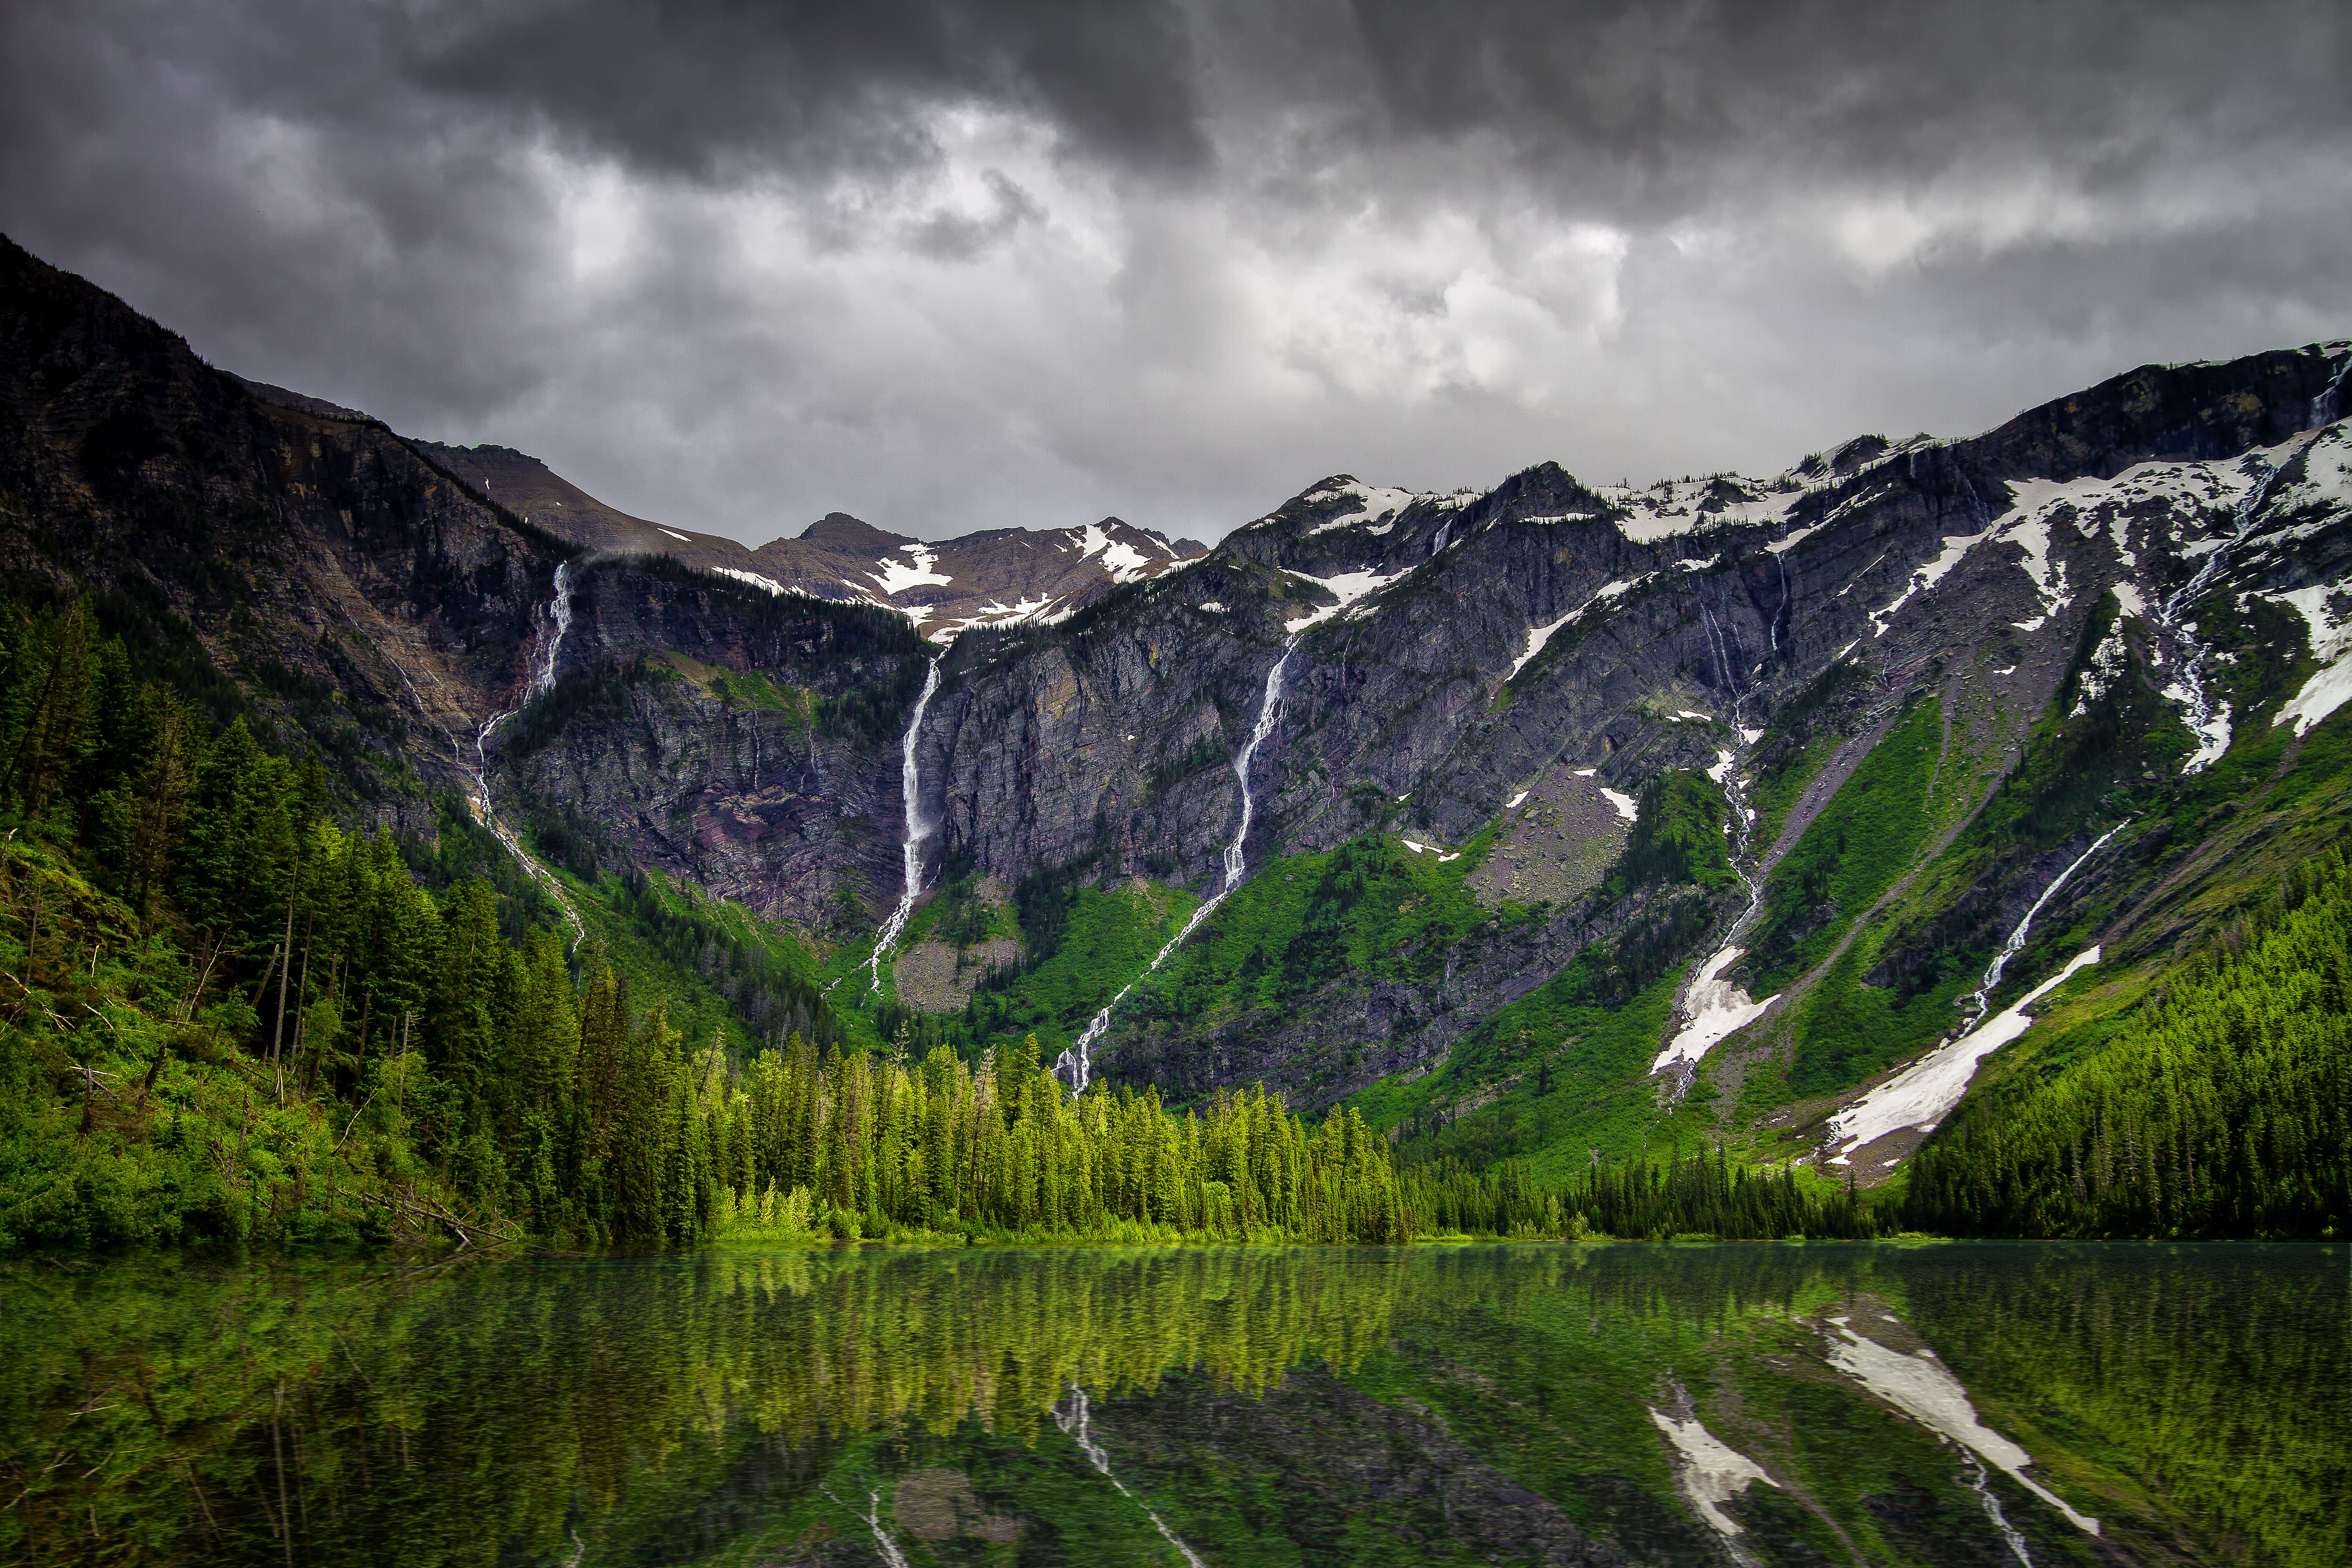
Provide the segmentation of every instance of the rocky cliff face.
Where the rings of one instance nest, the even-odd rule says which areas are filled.
[[[551,822],[835,941],[848,963],[900,895],[909,754],[926,887],[952,876],[1002,889],[1155,882],[1215,893],[1247,803],[1244,872],[1348,843],[1392,842],[1458,869],[1483,914],[1386,978],[1346,967],[1273,1005],[1174,1012],[1142,994],[1100,1038],[1100,1070],[1183,1094],[1258,1079],[1318,1100],[1431,1070],[1574,963],[1673,936],[1672,975],[1717,950],[1722,986],[1775,999],[1714,1049],[1720,1093],[1826,1116],[1890,1065],[1865,1053],[1808,1066],[1821,1007],[1921,1005],[1890,1037],[1931,1044],[1958,987],[2100,832],[2123,834],[2049,906],[2050,928],[2105,932],[2112,952],[2158,952],[2194,923],[2220,858],[2290,855],[2318,817],[2176,821],[2186,784],[2238,766],[2276,786],[2352,689],[2352,443],[2340,418],[2352,344],[2320,345],[2218,364],[2143,367],[1964,440],[1858,438],[1776,476],[1600,488],[1544,464],[1482,493],[1423,496],[1334,476],[1198,553],[1120,523],[923,543],[836,515],[756,552],[614,513],[519,453],[421,447],[349,412],[257,395],[108,297],[10,248],[0,256],[0,465],[9,570],[100,588],[193,640],[278,722],[313,735],[377,815],[422,821],[426,788],[489,790],[520,826]],[[1671,773],[1718,789],[1737,882],[1604,886],[1643,787]],[[1065,1039],[1130,968],[1038,1026]],[[1706,1010],[1682,987],[1660,1045]],[[940,680],[910,738],[907,722],[932,660]],[[911,990],[959,1004],[967,982]]]

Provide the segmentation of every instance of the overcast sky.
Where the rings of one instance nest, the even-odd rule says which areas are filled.
[[[1335,470],[1424,489],[1479,486],[1546,458],[1595,481],[1734,468],[1766,474],[1856,432],[1966,434],[2139,363],[2228,355],[2352,333],[2352,6],[2318,4],[1556,4],[1535,0],[862,1],[855,5],[325,3],[320,0],[21,0],[0,8],[0,230],[156,316],[218,365],[368,410],[413,436],[519,447],[625,510],[761,542],[836,508],[919,537],[1120,517],[1213,538]]]

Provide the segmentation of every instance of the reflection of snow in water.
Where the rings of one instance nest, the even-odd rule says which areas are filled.
[[[2022,1472],[2033,1458],[2021,1447],[1983,1425],[1959,1380],[1928,1352],[1909,1356],[1853,1332],[1848,1318],[1830,1319],[1838,1334],[1829,1342],[1828,1361],[1873,1394],[1936,1433],[1983,1459],[2056,1510],[2078,1528],[2095,1536],[2100,1533],[2099,1521],[2083,1515]]]
[[[1696,1418],[1677,1419],[1653,1407],[1649,1412],[1654,1422],[1674,1446],[1681,1458],[1678,1479],[1686,1495],[1708,1524],[1727,1537],[1744,1533],[1744,1527],[1721,1510],[1720,1505],[1741,1493],[1756,1480],[1779,1488],[1758,1464],[1720,1441]]]
[[[1058,1427],[1076,1441],[1094,1467],[1122,1495],[1139,1506],[1161,1535],[1171,1544],[1192,1568],[1206,1568],[1202,1560],[1165,1524],[1151,1508],[1138,1498],[1112,1474],[1106,1450],[1089,1436],[1089,1401],[1084,1388],[1073,1384],[1066,1400],[1054,1407],[1052,1414]]]

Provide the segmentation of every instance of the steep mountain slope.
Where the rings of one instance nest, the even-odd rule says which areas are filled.
[[[10,248],[0,285],[0,542],[14,574],[100,590],[158,646],[190,646],[262,717],[331,757],[356,813],[428,831],[434,790],[462,795],[557,891],[635,864],[700,885],[801,934],[856,1029],[989,1047],[1034,1031],[1069,1076],[1151,1084],[1179,1102],[1260,1079],[1312,1106],[1352,1097],[1412,1158],[1528,1156],[1548,1170],[1699,1134],[1880,1181],[1931,1135],[1979,1068],[2092,1054],[2290,867],[2340,837],[2352,806],[2352,437],[2341,417],[2352,345],[2330,343],[2216,364],[2142,367],[1964,440],[1860,438],[1766,479],[1719,475],[1631,490],[1538,466],[1485,492],[1426,497],[1333,476],[1195,556],[1123,524],[921,544],[837,515],[755,552],[624,518],[514,453],[425,447],[348,412],[262,400],[116,302]]]

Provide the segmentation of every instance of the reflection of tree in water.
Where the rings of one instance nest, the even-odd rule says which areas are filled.
[[[1165,1371],[1198,1371],[1226,1390],[1258,1394],[1307,1358],[1349,1372],[1387,1332],[1398,1271],[1356,1255],[1234,1251],[713,1254],[633,1262],[474,1267],[404,1277],[338,1272],[159,1275],[119,1270],[10,1282],[11,1396],[0,1421],[0,1484],[20,1502],[0,1517],[0,1555],[64,1562],[135,1536],[177,1555],[452,1563],[571,1555],[575,1524],[592,1546],[704,1487],[719,1517],[729,1495],[753,1500],[745,1525],[794,1497],[820,1513],[819,1484],[880,1432],[980,1430],[1029,1445],[1073,1384],[1112,1394],[1153,1389]]]
[[[1761,1560],[1952,1560],[1964,1547],[2008,1555],[1949,1447],[1839,1369],[1824,1346],[1832,1316],[1906,1356],[1932,1347],[1990,1426],[2029,1448],[2040,1473],[2127,1554],[2205,1560],[2231,1531],[2260,1544],[2248,1560],[2315,1561],[2309,1544],[2343,1539],[2340,1253],[2303,1250],[1814,1245],[1183,1251],[725,1253],[421,1270],[26,1270],[0,1279],[0,1560],[482,1563],[660,1561],[876,1562],[878,1528],[916,1564],[1013,1552],[1075,1562],[1176,1561],[1141,1510],[1106,1483],[1074,1438],[1076,1386],[1122,1484],[1205,1562],[1231,1562],[1249,1531],[1421,1533],[1434,1559],[1463,1539],[1556,1534],[1561,1550],[1673,1563],[1721,1551],[1675,1487],[1675,1454],[1649,1413],[1665,1377],[1690,1391],[1688,1416],[1770,1474],[1720,1503]],[[2041,1563],[2089,1540],[1996,1469],[1990,1481]]]

